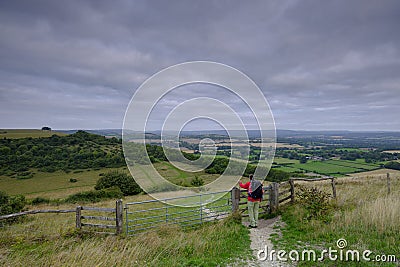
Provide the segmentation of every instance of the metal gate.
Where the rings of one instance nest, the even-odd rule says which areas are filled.
[[[159,200],[153,200],[125,203],[126,221],[126,235],[135,235],[141,232],[150,230],[158,227],[162,224],[178,224],[185,227],[197,225],[205,222],[217,220],[224,218],[230,214],[232,210],[231,199],[231,191],[205,193],[196,195],[170,198]],[[213,202],[210,202],[210,199],[217,199]],[[189,207],[183,207],[178,205],[191,206]]]

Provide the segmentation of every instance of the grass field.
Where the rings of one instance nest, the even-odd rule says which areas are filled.
[[[30,137],[34,138],[45,137],[50,137],[54,135],[64,136],[68,134],[54,131],[44,131],[36,129],[0,129],[0,138],[7,138],[11,139],[24,138]]]
[[[35,173],[32,179],[17,179],[6,176],[0,176],[0,189],[10,195],[22,194],[29,198],[33,198],[39,196],[49,198],[64,198],[71,194],[88,190],[92,190],[97,181],[101,177],[98,175],[116,169],[114,168],[105,168],[107,169],[93,170],[89,169],[85,170],[77,170],[66,173],[62,171],[57,171],[53,173],[41,172],[35,170],[31,170]],[[78,180],[76,183],[71,183],[69,178],[74,178]],[[117,168],[122,170],[127,168]]]
[[[196,176],[200,178],[204,181],[205,185],[213,181],[219,177],[221,175],[215,174],[208,174],[203,171],[197,172],[186,172],[179,169],[172,165],[171,163],[167,162],[159,162],[154,164],[155,167],[162,176],[171,182],[175,184],[180,185],[189,186],[192,179]]]
[[[273,160],[274,163],[280,164],[291,163],[296,164],[294,163],[299,163],[299,160],[285,158],[279,157],[275,157]]]
[[[351,173],[361,172],[373,170],[380,168],[379,164],[370,164],[360,161],[335,160],[328,160],[324,161],[309,161],[303,164],[297,163],[292,164],[283,166],[278,169],[287,171],[294,170],[303,170],[308,172],[312,172],[324,175],[336,176],[340,176],[347,175]]]

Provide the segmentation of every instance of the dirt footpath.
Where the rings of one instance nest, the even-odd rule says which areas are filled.
[[[258,228],[250,228],[251,247],[253,254],[256,258],[256,260],[247,262],[247,266],[273,267],[283,267],[296,266],[294,265],[290,265],[284,262],[280,262],[275,259],[275,261],[264,260],[258,260],[257,255],[260,249],[265,250],[266,247],[270,250],[275,249],[270,239],[271,234],[275,233],[280,234],[280,230],[273,227],[283,224],[279,215],[278,217],[270,219],[264,220],[259,220],[258,224]],[[247,222],[242,223],[247,227],[249,223]],[[265,254],[260,254],[261,257],[265,256]]]

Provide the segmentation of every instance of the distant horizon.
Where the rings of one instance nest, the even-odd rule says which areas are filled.
[[[394,133],[399,133],[400,131],[400,130],[346,130],[342,129],[324,130],[309,130],[289,129],[276,129],[276,131],[283,131],[306,132],[339,132],[337,133],[344,132],[367,133],[389,133],[393,132]],[[124,129],[120,128],[86,128],[88,129],[80,128],[59,129],[48,126],[46,127],[50,127],[52,131],[80,131],[78,130],[86,131],[97,131],[116,130],[121,131]],[[0,128],[0,130],[41,130],[41,128]],[[224,130],[212,129],[208,129],[204,130],[185,130],[181,132],[203,132],[222,131]],[[145,131],[150,133],[155,132],[159,132],[162,130],[149,130]],[[247,131],[259,131],[259,129],[247,129]],[[238,131],[234,129],[233,129],[233,131]]]

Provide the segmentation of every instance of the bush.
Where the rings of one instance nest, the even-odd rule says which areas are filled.
[[[289,180],[289,179],[291,175],[290,173],[280,170],[272,169],[271,168],[265,180],[272,182],[281,182]]]
[[[332,205],[330,203],[330,197],[331,195],[325,192],[321,191],[315,187],[310,188],[302,185],[297,186],[298,189],[296,193],[297,201],[306,211],[305,218],[303,218],[307,220],[316,219],[320,219],[323,221],[329,221],[329,214],[332,209]]]
[[[19,179],[29,179],[33,177],[33,173],[29,171],[24,171],[26,172],[20,172],[16,174],[16,178]]]
[[[384,167],[389,169],[400,170],[400,163],[398,162],[393,161],[386,163],[384,166]]]
[[[23,209],[26,204],[26,200],[24,196],[23,195],[11,196],[7,195],[5,192],[0,191],[0,215],[4,215],[8,214],[17,213],[23,210]]]
[[[97,190],[99,190],[116,186],[117,187],[118,187],[125,196],[130,195],[134,195],[139,193],[143,191],[142,190],[138,184],[136,182],[132,176],[124,172],[116,171],[112,171],[105,174],[97,181],[95,188]]]
[[[41,197],[37,197],[33,199],[32,198],[31,203],[32,205],[36,205],[46,203],[50,203],[50,199],[45,198]]]
[[[78,193],[71,195],[65,199],[65,202],[69,203],[86,202],[96,202],[108,199],[114,198],[118,198],[118,199],[123,197],[123,193],[121,191],[118,187],[112,187],[110,188],[98,190],[94,190],[83,192]]]
[[[75,178],[71,178],[70,177],[69,182],[74,183],[76,183],[78,180]]]
[[[204,181],[203,179],[198,177],[199,176],[195,176],[191,181],[191,185],[193,186],[200,187],[198,186],[202,186],[204,185]]]

